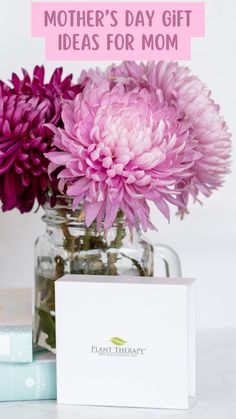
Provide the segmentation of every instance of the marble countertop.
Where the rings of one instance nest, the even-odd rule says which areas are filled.
[[[101,407],[66,405],[57,405],[55,401],[29,402],[0,403],[0,419],[35,419],[39,418],[48,419],[144,419],[165,419],[169,418],[186,419],[236,419],[236,330],[199,331],[197,342],[197,396],[189,410],[172,410]]]

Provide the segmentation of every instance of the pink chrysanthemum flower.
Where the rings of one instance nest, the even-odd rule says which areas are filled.
[[[43,154],[52,147],[52,131],[45,127],[45,123],[49,122],[57,125],[61,123],[61,103],[62,97],[69,99],[74,97],[81,89],[81,85],[71,86],[71,75],[62,80],[62,69],[56,69],[48,83],[44,83],[44,68],[36,66],[34,70],[32,80],[27,72],[23,69],[23,80],[13,73],[12,80],[12,88],[0,81],[0,196],[3,212],[17,207],[23,213],[31,210],[36,199],[40,205],[46,201],[49,187],[55,189],[55,182],[50,181],[47,170],[48,161]]]
[[[148,201],[153,201],[164,215],[169,219],[169,203],[177,205],[182,215],[187,211],[188,198],[190,194],[196,199],[199,192],[209,196],[212,190],[221,186],[223,176],[229,169],[230,138],[223,120],[219,115],[219,109],[210,98],[209,92],[197,78],[189,75],[189,70],[181,67],[174,63],[151,63],[147,65],[127,62],[119,66],[112,66],[104,73],[99,70],[82,71],[80,81],[84,89],[74,100],[65,103],[62,114],[64,129],[51,127],[55,134],[54,143],[58,150],[46,155],[51,160],[50,171],[62,165],[66,167],[59,174],[61,191],[66,187],[66,193],[74,198],[74,208],[83,201],[87,226],[96,219],[100,229],[101,220],[105,217],[105,228],[108,229],[114,221],[118,210],[122,210],[130,227],[140,223],[144,230],[154,227],[150,221]]]
[[[223,184],[224,176],[229,170],[230,162],[229,160],[231,148],[230,136],[228,132],[226,124],[219,112],[219,106],[212,100],[210,90],[196,77],[191,75],[188,68],[179,66],[176,62],[151,62],[146,65],[133,62],[125,62],[118,66],[111,66],[107,71],[107,77],[112,78],[114,82],[120,82],[124,83],[126,91],[141,86],[146,88],[151,92],[155,91],[159,93],[161,100],[176,108],[182,115],[192,126],[192,139],[196,141],[195,150],[199,157],[195,162],[193,176],[182,180],[175,188],[182,188],[181,200],[187,206],[189,195],[192,195],[195,200],[198,200],[199,192],[208,197],[211,195],[212,191],[217,189]],[[179,208],[183,216],[184,211],[183,208]],[[83,78],[87,75],[84,73]]]
[[[55,133],[54,144],[60,151],[50,152],[45,155],[52,161],[50,171],[62,165],[66,168],[59,173],[60,182],[59,189],[63,190],[65,183],[67,187],[67,195],[74,197],[74,208],[83,200],[86,220],[88,226],[96,219],[100,229],[101,220],[105,217],[105,229],[111,228],[119,209],[125,214],[127,222],[131,227],[139,223],[144,230],[153,227],[149,217],[148,199],[153,201],[164,215],[169,219],[169,211],[168,202],[181,206],[178,196],[179,191],[174,190],[175,184],[192,175],[192,168],[194,161],[194,144],[190,139],[189,123],[180,120],[179,112],[165,103],[160,103],[158,95],[149,92],[145,89],[135,89],[126,93],[122,84],[118,82],[112,89],[108,80],[103,78],[97,84],[92,82],[86,84],[83,91],[73,101],[69,101],[64,104],[62,114],[64,129],[49,126]]]

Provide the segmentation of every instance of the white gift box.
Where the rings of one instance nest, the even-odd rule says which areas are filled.
[[[195,396],[195,313],[194,280],[147,277],[134,277],[67,275],[56,281],[56,320],[57,358],[57,395],[59,403],[72,404],[143,407],[186,409],[189,403],[189,396]]]

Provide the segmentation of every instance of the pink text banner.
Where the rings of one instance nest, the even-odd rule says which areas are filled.
[[[45,37],[46,56],[47,60],[164,60],[189,60],[191,56],[191,38],[204,36],[205,19],[203,2],[196,3],[188,2],[124,3],[52,2],[33,2],[32,7],[32,37]]]

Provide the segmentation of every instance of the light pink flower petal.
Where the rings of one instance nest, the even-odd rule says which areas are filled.
[[[87,227],[89,227],[97,217],[103,205],[103,201],[98,202],[86,203],[84,208],[85,212],[85,222]]]
[[[52,162],[59,166],[63,165],[67,165],[66,164],[71,155],[67,152],[55,152],[57,151],[53,152],[45,153],[45,156]]]

